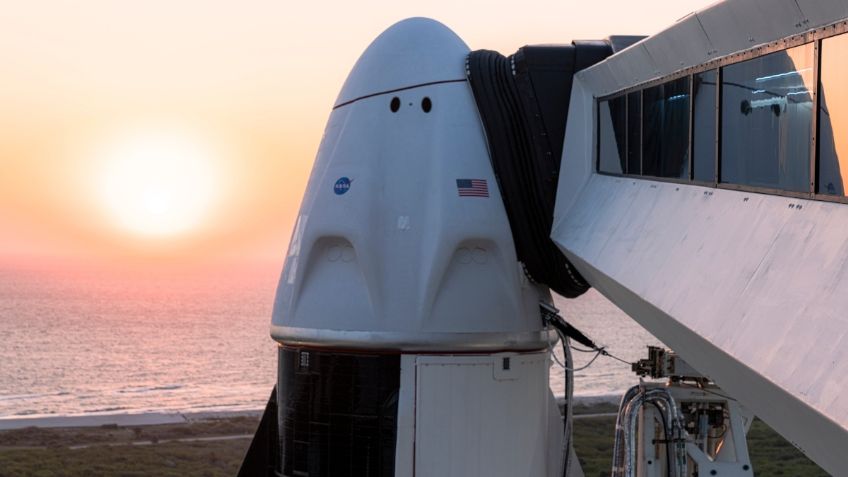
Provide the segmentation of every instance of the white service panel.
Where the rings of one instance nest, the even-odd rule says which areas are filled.
[[[481,356],[418,356],[416,362],[415,425],[415,477],[510,477],[521,476],[538,477],[555,475],[559,470],[562,427],[558,409],[551,405],[552,397],[548,386],[549,362],[546,352],[528,354],[506,353]]]

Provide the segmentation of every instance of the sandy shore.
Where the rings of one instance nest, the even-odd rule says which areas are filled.
[[[217,477],[236,475],[261,415],[259,410],[233,412],[167,413],[119,414],[76,416],[34,416],[0,420],[0,477],[93,476],[183,477],[190,475]],[[608,477],[612,447],[618,396],[575,399],[575,443],[577,452],[587,477]],[[756,476],[781,475],[804,477],[827,477],[826,473],[807,460],[802,454],[761,422],[755,421],[748,438]]]
[[[59,416],[45,415],[0,417],[0,431],[29,428],[79,428],[113,426],[125,427],[188,423],[214,419],[223,419],[237,417],[246,417],[257,418],[261,417],[262,409],[239,411],[218,411],[171,413],[158,412],[94,414]],[[575,396],[575,406],[579,412],[581,408],[592,408],[588,412],[598,412],[597,406],[603,407],[603,412],[609,412],[608,408],[611,404],[617,407],[620,397],[616,395],[605,395],[601,396]],[[562,398],[558,397],[558,402],[562,407]]]
[[[223,419],[235,417],[246,417],[259,418],[264,410],[260,410],[178,413],[162,413],[158,412],[138,413],[129,413],[97,414],[62,416],[32,416],[6,417],[0,418],[0,431],[33,427],[38,428],[77,428],[114,426],[125,427],[188,423],[213,419]]]

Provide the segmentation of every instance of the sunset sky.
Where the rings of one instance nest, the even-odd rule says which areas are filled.
[[[37,1],[7,2],[3,8],[3,40],[0,49],[0,264],[86,262],[106,265],[258,262],[280,265],[304,187],[331,106],[347,74],[364,48],[387,26],[409,16],[430,16],[453,28],[473,49],[486,48],[509,54],[524,44],[568,42],[572,39],[602,38],[610,34],[650,34],[712,1],[540,1],[508,2],[440,0],[424,2],[373,1],[337,2],[155,0],[139,1],[90,0],[83,2]]]

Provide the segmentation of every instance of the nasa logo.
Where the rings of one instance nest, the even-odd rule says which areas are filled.
[[[335,182],[334,187],[334,191],[336,195],[343,195],[349,190],[351,186],[351,182],[349,178],[345,177],[341,177]]]

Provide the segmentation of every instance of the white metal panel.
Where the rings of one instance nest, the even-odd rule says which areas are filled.
[[[579,73],[578,77],[582,78],[595,96],[601,96],[702,63],[710,59],[727,56],[756,46],[778,40],[813,28],[845,19],[848,15],[848,2],[843,0],[734,0],[727,0],[712,5],[685,18],[667,29],[636,44]]]
[[[649,52],[655,63],[657,75],[665,71],[672,71],[703,63],[714,57],[712,53],[714,48],[705,33],[697,16],[692,14],[674,24],[660,34],[647,38],[642,44]]]
[[[550,477],[559,469],[549,469],[549,401],[547,352],[530,354],[502,354],[490,356],[419,356],[417,363],[415,464],[417,477]],[[505,357],[510,357],[510,370],[504,371],[501,366]]]
[[[640,42],[632,48],[628,50],[630,54],[611,57],[608,61],[610,71],[613,81],[604,84],[605,88],[597,93],[600,95],[608,94],[620,89],[622,84],[635,84],[644,82],[657,77],[660,71],[657,64],[652,55],[645,46],[644,42]],[[599,68],[598,70],[591,70],[592,81],[596,82],[598,77],[604,74],[603,69]]]
[[[552,235],[556,237],[559,218],[564,217],[576,200],[581,190],[587,182],[594,169],[595,140],[594,131],[596,108],[590,89],[585,85],[585,78],[579,75],[574,78],[571,95],[568,120],[564,137],[563,156],[561,163],[554,214],[554,229]]]
[[[796,0],[805,18],[805,27],[810,28],[814,28],[830,24],[839,19],[848,18],[848,1],[844,0]]]
[[[594,93],[599,96],[618,90],[621,83],[619,76],[627,75],[629,73],[618,65],[612,62],[604,61],[586,70],[581,71],[575,75],[575,78],[579,77],[583,77],[585,82],[591,85]]]
[[[848,467],[848,457],[835,449],[848,447],[848,334],[848,210],[847,205],[643,180],[592,175],[576,202],[557,226],[554,239],[587,279],[664,342],[795,443],[822,466],[831,471]],[[799,424],[799,415],[808,420]]]
[[[619,81],[614,87],[597,77],[627,60],[641,58],[637,45],[577,75],[571,101],[552,237],[590,283],[698,369],[707,374],[826,469],[837,475],[848,466],[848,394],[848,283],[848,205],[594,174],[594,96],[635,85]],[[818,26],[804,20],[795,2],[736,0],[719,3],[698,14],[712,43],[722,56]],[[800,2],[801,8],[819,12],[815,22],[830,23],[844,17],[845,2]],[[666,50],[672,61],[680,61],[676,51]],[[688,35],[681,35],[677,42],[685,44]],[[665,69],[680,69],[669,62]],[[624,76],[617,70],[615,82]],[[659,36],[642,43],[660,41]]]
[[[701,369],[709,369],[710,376],[718,376],[723,388],[747,407],[749,403],[756,404],[756,414],[797,446],[821,466],[836,476],[847,464],[843,450],[845,446],[844,430],[832,420],[807,406],[798,406],[798,402],[778,386],[746,366],[740,364],[729,355],[713,344],[687,329],[672,317],[661,312],[639,296],[598,271],[575,256],[565,253],[581,272],[601,293],[632,316],[639,316],[638,322],[651,331],[661,340],[685,351],[688,360]]]
[[[803,17],[794,0],[732,0],[720,3],[697,14],[712,44],[718,51],[718,56],[722,56],[798,33],[806,29],[803,23]]]

